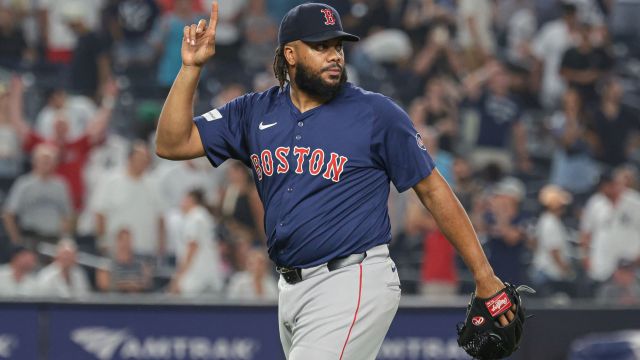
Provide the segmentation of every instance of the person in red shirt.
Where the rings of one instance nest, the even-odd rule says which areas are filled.
[[[421,272],[422,285],[420,290],[423,295],[432,298],[455,295],[458,287],[458,279],[456,266],[455,262],[456,258],[456,251],[436,225],[431,215],[429,213],[429,229],[424,236],[423,257]]]
[[[111,117],[114,100],[117,93],[117,87],[114,82],[106,85],[101,106],[93,120],[88,125],[83,135],[73,140],[69,140],[69,124],[64,111],[58,112],[54,124],[54,134],[52,138],[47,138],[37,133],[24,119],[21,109],[14,111],[15,115],[12,120],[22,139],[24,151],[31,152],[38,144],[49,143],[54,145],[59,149],[60,160],[55,172],[64,178],[70,190],[75,210],[80,211],[84,205],[85,186],[83,172],[92,148],[101,143],[104,139]],[[18,94],[24,93],[20,87]],[[23,103],[19,100],[18,105]]]

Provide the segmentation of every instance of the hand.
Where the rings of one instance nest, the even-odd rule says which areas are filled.
[[[215,53],[215,38],[218,15],[218,2],[213,0],[209,24],[203,19],[199,21],[197,25],[192,23],[190,26],[185,26],[183,33],[183,39],[181,51],[182,61],[184,66],[193,66],[200,67],[206,63]]]
[[[493,275],[485,280],[477,280],[475,293],[477,297],[482,298],[488,298],[495,294],[506,286],[497,276]],[[512,307],[512,308],[498,318],[498,322],[499,322],[501,326],[507,326],[514,318],[516,309],[515,304]]]

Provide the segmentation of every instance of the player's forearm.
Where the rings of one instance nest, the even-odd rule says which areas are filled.
[[[435,169],[432,174],[415,186],[414,189],[424,206],[431,212],[441,231],[458,252],[472,273],[476,281],[493,277],[493,271],[484,253],[471,223],[466,213],[451,189],[439,173]]]
[[[185,152],[192,134],[193,120],[193,101],[195,92],[201,71],[201,68],[196,66],[183,66],[176,78],[165,102],[159,120],[156,136],[156,151],[160,157],[164,157],[173,158]]]

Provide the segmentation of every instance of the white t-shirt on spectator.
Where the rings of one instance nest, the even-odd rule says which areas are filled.
[[[262,283],[263,292],[260,296],[256,293],[253,276],[250,272],[243,271],[234,274],[231,278],[226,292],[229,299],[250,300],[278,300],[278,293],[277,282],[269,275],[267,275],[263,278]]]
[[[540,217],[536,227],[537,243],[537,247],[534,254],[533,265],[536,270],[542,272],[551,279],[558,281],[565,280],[565,275],[561,268],[559,267],[551,254],[552,250],[558,250],[561,258],[568,262],[569,253],[569,249],[568,245],[569,235],[561,220],[556,216],[548,212],[544,212]]]
[[[623,259],[634,260],[640,256],[640,197],[633,191],[629,190],[624,192],[615,207],[603,194],[597,193],[590,198],[585,208],[581,222],[581,231],[591,234],[591,245],[590,254],[591,266],[588,273],[591,278],[598,281],[606,281],[613,273],[617,267],[619,261]]]
[[[34,276],[30,275],[25,275],[20,282],[17,282],[14,277],[12,267],[8,264],[0,266],[0,297],[16,297],[37,296],[37,286]]]
[[[95,29],[99,22],[99,16],[104,0],[38,0],[38,9],[47,11],[48,27],[46,31],[48,34],[48,42],[47,46],[52,49],[61,50],[71,50],[76,46],[77,37],[67,24],[65,17],[72,13],[75,14],[80,13],[85,24],[91,29]]]
[[[167,252],[175,252],[176,248],[176,244],[180,241],[180,234],[182,227],[183,215],[180,209],[180,204],[182,200],[189,191],[195,189],[202,189],[205,193],[206,202],[210,204],[217,203],[218,192],[224,173],[220,168],[214,169],[204,157],[189,161],[191,165],[185,161],[178,162],[163,160],[159,160],[156,168],[151,175],[157,183],[158,189],[164,196],[164,200],[167,205],[167,210],[164,215],[167,234]]]
[[[458,43],[463,48],[467,48],[473,45],[479,46],[492,54],[495,47],[492,29],[492,23],[493,11],[491,2],[488,0],[458,0],[458,18],[457,22],[458,30]],[[474,44],[474,39],[472,35],[471,30],[468,24],[468,20],[472,16],[475,20],[475,26],[478,33],[480,44]]]
[[[159,235],[159,229],[158,225],[164,210],[164,203],[161,195],[157,190],[155,184],[147,174],[138,179],[134,179],[123,170],[106,179],[98,186],[92,206],[94,212],[103,214],[106,219],[106,244],[111,248],[115,243],[115,236],[119,230],[126,228],[131,231],[134,254],[146,256],[153,256],[157,254]]]
[[[189,245],[192,241],[198,244],[197,249],[190,266],[186,271],[179,285],[180,290],[182,295],[195,295],[210,291],[216,292],[221,290],[223,283],[224,274],[222,270],[220,257],[215,236],[213,219],[206,209],[202,207],[196,207],[184,216],[181,234],[177,249],[177,260],[179,264],[185,261]]]
[[[572,46],[573,42],[572,36],[566,23],[561,19],[550,22],[544,25],[533,40],[532,49],[533,54],[539,59],[543,61],[543,67],[541,101],[545,107],[551,107],[555,106],[565,90],[565,84],[559,73],[563,54]]]
[[[68,298],[77,298],[85,296],[90,293],[90,288],[88,278],[83,269],[76,265],[70,271],[70,284],[64,278],[60,266],[54,262],[39,271],[37,277],[37,282],[38,294],[42,296]]]
[[[115,171],[119,171],[126,166],[128,154],[130,149],[128,140],[121,136],[116,134],[109,134],[104,141],[97,147],[92,148],[91,152],[83,173],[85,188],[85,193],[86,205],[78,219],[77,230],[78,234],[83,235],[95,234],[95,219],[93,211],[98,186],[102,180],[106,178]]]
[[[54,135],[54,124],[60,110],[62,111],[67,120],[69,127],[68,140],[74,140],[85,134],[87,126],[93,119],[97,111],[97,108],[93,101],[84,96],[72,96],[68,95],[64,108],[59,110],[46,106],[38,114],[36,120],[36,129],[37,133],[46,138],[52,138]]]

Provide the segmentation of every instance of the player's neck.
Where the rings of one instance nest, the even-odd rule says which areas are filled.
[[[321,99],[310,95],[298,88],[292,81],[290,84],[290,97],[293,104],[301,113],[311,110],[323,104],[329,100],[327,99]]]

